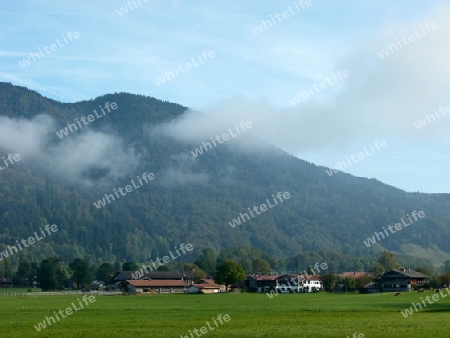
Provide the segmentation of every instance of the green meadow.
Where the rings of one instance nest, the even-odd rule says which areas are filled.
[[[362,333],[366,337],[450,337],[450,297],[444,298],[404,319],[400,311],[410,307],[412,302],[420,302],[420,297],[431,296],[432,292],[419,293],[411,292],[395,297],[393,293],[365,295],[355,294],[281,294],[270,299],[264,294],[165,295],[107,296],[96,296],[95,302],[38,332],[34,327],[55,311],[69,307],[72,302],[78,305],[77,296],[0,296],[0,337],[181,337],[228,337],[351,337],[355,333]],[[207,325],[207,320],[214,329],[203,334],[199,330],[196,335],[193,330]],[[220,324],[217,320],[219,314],[228,314],[232,320]],[[213,318],[218,324],[218,328],[214,324]]]

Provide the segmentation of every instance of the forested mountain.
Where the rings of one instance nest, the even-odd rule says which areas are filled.
[[[270,255],[285,259],[291,257],[290,266],[296,266],[295,258],[307,251],[325,252],[334,252],[347,260],[349,256],[377,256],[376,252],[384,249],[429,260],[440,266],[450,257],[450,194],[408,193],[373,179],[359,178],[343,173],[328,175],[324,168],[292,156],[254,137],[251,130],[196,157],[191,152],[202,142],[182,141],[164,131],[167,124],[186,115],[186,107],[148,97],[124,93],[109,94],[92,100],[75,103],[62,103],[48,99],[33,91],[6,83],[0,83],[0,158],[12,153],[20,154],[21,160],[0,171],[0,251],[31,235],[43,225],[57,224],[59,231],[10,257],[15,266],[21,257],[36,262],[55,254],[68,262],[80,256],[92,262],[145,261],[168,252],[182,243],[192,243],[194,250],[187,258],[195,259],[204,248],[255,247]],[[427,217],[369,247],[362,242],[387,225],[397,223],[413,210],[424,211]],[[271,199],[279,192],[289,192],[291,198],[233,228],[228,223],[250,209]],[[93,203],[136,179],[144,173],[154,173],[156,178],[99,209]],[[81,117],[100,112],[103,107],[105,114],[61,138],[56,133]],[[106,112],[105,102],[117,103],[118,109]]]

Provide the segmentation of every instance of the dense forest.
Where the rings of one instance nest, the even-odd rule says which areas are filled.
[[[192,243],[194,250],[184,258],[193,262],[205,248],[210,248],[219,255],[228,250],[248,270],[252,269],[251,262],[260,257],[271,262],[272,269],[297,270],[317,261],[327,261],[334,271],[369,269],[381,250],[393,251],[403,264],[410,264],[443,266],[450,257],[450,194],[409,193],[372,179],[360,178],[340,172],[329,177],[324,168],[302,160],[256,138],[249,131],[239,142],[232,140],[196,157],[189,152],[199,146],[198,142],[179,140],[160,130],[162,126],[182,117],[187,111],[186,107],[148,97],[124,93],[109,94],[92,100],[75,103],[61,103],[44,97],[33,91],[6,83],[0,83],[0,158],[18,152],[22,159],[0,172],[0,252],[48,224],[57,224],[59,231],[8,258],[9,264],[17,268],[21,259],[30,262],[38,262],[51,257],[58,257],[67,262],[82,258],[93,264],[149,261],[183,243]],[[362,242],[384,227],[397,222],[414,210],[423,210],[427,216],[400,233],[391,235],[369,248]],[[116,102],[118,109],[61,139],[55,134],[74,120],[104,106],[105,102]],[[155,180],[99,209],[92,204],[119,187],[124,187],[143,173],[155,173]],[[255,205],[260,205],[280,191],[290,193],[290,199],[234,228],[228,223]],[[245,140],[257,147],[241,147]],[[20,144],[22,140],[30,140],[28,147]],[[11,128],[17,132],[5,137]],[[259,250],[260,254],[248,253],[249,250]]]

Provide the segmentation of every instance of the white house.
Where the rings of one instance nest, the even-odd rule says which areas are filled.
[[[318,291],[323,291],[323,284],[319,276],[305,275],[288,274],[280,276],[277,280],[277,284],[274,288],[282,293],[305,292],[303,293]]]
[[[303,286],[303,291],[299,291],[302,292],[313,292],[315,288],[316,291],[322,291],[323,289],[323,284],[321,280],[316,276],[307,276],[308,279],[305,279],[301,281],[301,283]]]
[[[250,291],[257,292],[267,292],[271,290],[275,290],[281,293],[306,292],[321,291],[323,290],[323,285],[320,276],[292,274],[285,274],[283,275],[259,276],[248,276],[246,282],[246,286]]]

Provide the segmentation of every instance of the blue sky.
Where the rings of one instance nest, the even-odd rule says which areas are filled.
[[[209,114],[208,120],[197,122],[207,130],[230,125],[244,119],[251,120],[255,126],[253,132],[294,155],[317,164],[331,167],[377,140],[386,140],[389,146],[343,170],[355,175],[374,178],[408,191],[437,192],[450,192],[449,168],[449,114],[418,130],[413,124],[437,108],[450,105],[449,87],[450,79],[449,15],[450,7],[445,2],[433,1],[339,1],[312,0],[310,5],[256,34],[251,31],[256,26],[295,5],[300,0],[271,2],[257,1],[179,1],[135,0],[137,7],[119,16],[116,10],[129,5],[127,1],[69,1],[64,3],[50,0],[36,4],[33,0],[3,3],[0,13],[0,80],[29,87],[48,97],[67,102],[93,98],[106,93],[122,91],[146,95],[178,103]],[[382,58],[376,54],[390,43],[423,27],[428,23],[437,22],[438,28]],[[153,82],[178,65],[183,65],[204,51],[214,51],[214,57],[159,86]],[[322,82],[340,69],[349,71],[350,75],[293,106],[288,101],[298,93]],[[69,32],[79,32],[80,37],[25,67],[19,66],[19,61],[62,38]]]

